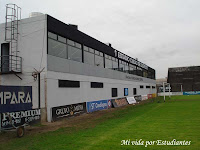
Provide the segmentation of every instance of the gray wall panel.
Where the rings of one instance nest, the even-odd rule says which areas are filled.
[[[103,68],[102,67],[94,66],[66,59],[61,58],[54,56],[48,55],[47,60],[48,64],[47,65],[48,71],[53,71],[58,72],[75,74],[82,75],[99,77],[106,78],[121,80],[124,80],[138,82],[151,83],[155,83],[155,80],[150,79],[141,77],[134,75],[129,74],[121,72]]]
[[[48,66],[47,64],[47,70],[57,71],[58,72],[62,72],[69,73],[70,67],[69,69],[70,64],[69,60],[61,58],[56,57],[54,56],[48,55],[47,62]]]

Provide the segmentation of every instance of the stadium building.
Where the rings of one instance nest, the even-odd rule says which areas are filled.
[[[191,66],[189,67],[183,67],[169,68],[168,71],[168,83],[170,83],[171,87],[171,91],[174,92],[185,92],[196,91],[200,91],[200,66]]]
[[[105,44],[90,36],[78,30],[78,26],[64,23],[49,15],[45,14],[37,14],[25,19],[20,19],[15,14],[11,14],[14,18],[18,18],[13,21],[9,15],[6,16],[6,23],[0,24],[0,42],[1,46],[0,77],[0,92],[1,104],[0,109],[6,112],[40,108],[42,118],[50,121],[55,120],[60,117],[77,114],[86,109],[85,102],[89,102],[101,100],[108,100],[126,97],[131,97],[137,95],[144,95],[156,93],[155,70],[143,63],[115,49],[109,44]],[[100,103],[99,106],[104,104]]]

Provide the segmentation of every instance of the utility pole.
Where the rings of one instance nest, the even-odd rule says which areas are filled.
[[[40,73],[42,72],[38,72],[38,106],[39,110],[41,107],[40,100],[41,97],[40,94],[41,96],[40,91]]]
[[[40,84],[41,86],[40,79],[41,81],[40,73],[43,72],[44,68],[40,71],[38,71],[34,68],[36,72],[38,79],[38,107],[40,110],[41,106],[41,92],[40,91],[41,87]]]

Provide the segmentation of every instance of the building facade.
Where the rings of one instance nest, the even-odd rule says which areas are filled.
[[[136,95],[144,95],[156,93],[155,70],[143,63],[115,49],[110,45],[105,44],[86,34],[78,30],[78,26],[66,24],[48,15],[42,15],[33,17],[20,20],[18,24],[17,56],[11,53],[11,44],[5,40],[6,28],[7,24],[0,24],[1,62],[0,86],[4,89],[4,93],[1,97],[1,101],[11,98],[10,104],[14,98],[12,94],[5,93],[5,91],[9,92],[10,87],[24,87],[18,90],[18,96],[16,96],[16,102],[24,103],[28,96],[28,94],[19,94],[19,91],[25,89],[27,86],[31,88],[32,109],[41,108],[42,117],[47,119],[49,122],[53,120],[54,107],[61,107],[66,105],[81,104],[79,103],[101,100],[107,100],[115,98],[130,97]]]
[[[200,66],[191,66],[189,67],[183,67],[169,68],[168,71],[168,83],[170,83],[172,92],[183,92],[196,91],[200,91]]]

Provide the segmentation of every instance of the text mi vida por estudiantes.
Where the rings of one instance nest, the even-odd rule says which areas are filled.
[[[142,145],[146,147],[152,145],[157,145],[161,146],[170,145],[186,145],[184,146],[192,144],[191,143],[191,141],[185,141],[187,140],[179,141],[176,140],[176,139],[171,140],[173,141],[161,140],[150,141],[149,139],[149,141],[147,140],[145,141],[141,139],[137,140],[138,139],[134,140],[126,139],[128,140],[121,140],[121,145],[130,145],[137,146]]]

